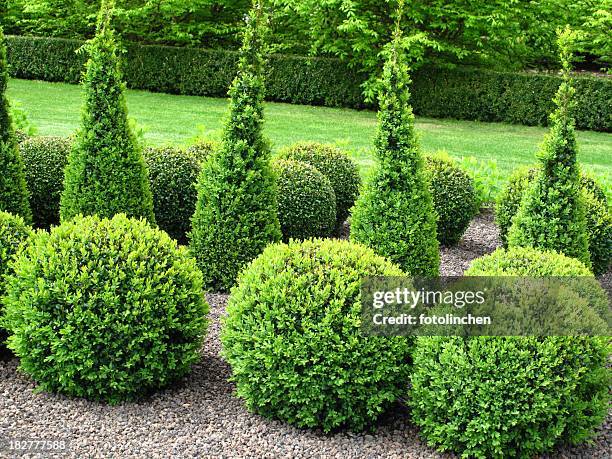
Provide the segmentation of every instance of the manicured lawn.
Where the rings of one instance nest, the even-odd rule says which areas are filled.
[[[337,143],[347,148],[365,170],[373,164],[372,140],[375,133],[376,117],[374,112],[272,103],[266,104],[266,131],[276,149],[300,140],[307,140]],[[520,164],[530,164],[546,130],[542,128],[501,124],[419,118],[417,124],[425,151],[445,150],[455,157],[468,156],[496,160],[501,170],[507,173]],[[223,99],[172,95],[128,90],[128,102],[130,114],[144,130],[144,138],[148,144],[187,144],[200,134],[218,137],[227,108],[227,101]],[[81,103],[81,91],[79,86],[63,84],[12,79],[9,85],[9,97],[19,102],[37,128],[40,135],[70,135],[78,125]],[[612,134],[582,131],[578,135],[580,150],[579,157],[585,168],[603,177],[610,177],[612,170]]]

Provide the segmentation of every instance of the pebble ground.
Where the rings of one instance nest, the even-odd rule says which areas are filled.
[[[34,394],[35,383],[17,371],[17,360],[0,361],[0,443],[13,439],[28,440],[65,440],[68,446],[65,451],[56,453],[49,450],[21,456],[28,457],[180,458],[202,457],[279,458],[404,458],[419,459],[452,458],[456,456],[437,453],[418,438],[418,430],[410,424],[408,411],[399,404],[369,432],[357,434],[343,432],[327,435],[315,430],[303,430],[247,412],[241,401],[233,395],[233,385],[228,382],[230,368],[219,356],[219,318],[224,312],[226,295],[208,295],[211,311],[211,325],[202,353],[202,360],[182,382],[141,402],[111,406],[44,393]],[[458,247],[442,250],[443,275],[460,275],[474,258],[492,251],[500,242],[490,214],[483,214],[475,219]],[[612,426],[609,419],[591,445],[557,450],[546,458],[609,458],[612,450]],[[16,453],[0,448],[0,457],[20,457]]]

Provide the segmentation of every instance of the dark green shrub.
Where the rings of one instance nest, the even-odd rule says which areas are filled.
[[[32,212],[34,226],[47,229],[52,225],[59,225],[60,213],[60,199],[63,188],[64,171],[72,143],[71,139],[60,137],[29,137],[20,143],[19,147],[24,161],[26,181],[30,194],[30,205]]]
[[[336,203],[337,229],[341,228],[349,215],[349,211],[353,206],[359,194],[361,179],[357,165],[340,149],[331,145],[309,142],[301,142],[285,149],[280,152],[279,157],[303,162],[309,164],[317,169],[329,179],[336,197]]]
[[[19,246],[31,235],[31,229],[27,226],[22,218],[0,210],[0,357],[6,353],[4,345],[7,335],[4,330],[1,322],[3,309],[1,300],[5,292],[5,288],[4,284],[5,278],[10,272],[9,263],[18,250]]]
[[[610,377],[606,367],[608,352],[606,338],[553,336],[549,337],[426,337],[418,338],[414,358],[414,370],[411,378],[410,401],[413,419],[428,442],[442,450],[454,451],[466,457],[532,457],[565,442],[576,444],[587,439],[606,417],[608,406]],[[527,248],[515,248],[507,251],[502,249],[473,262],[466,276],[592,276],[588,268],[577,260],[558,254]],[[598,291],[591,298],[601,303],[589,305],[595,310],[608,307],[606,294],[593,278],[592,288]]]
[[[146,149],[144,155],[148,167],[156,221],[158,225],[172,237],[182,244],[186,244],[197,197],[196,184],[201,167],[199,161],[194,154],[170,147]]]
[[[426,156],[426,167],[429,177],[430,188],[433,199],[434,207],[438,217],[437,222],[437,237],[441,245],[451,246],[457,244],[474,216],[478,211],[478,204],[473,179],[451,159],[440,156]]]
[[[126,104],[115,38],[109,23],[113,6],[104,1],[100,11],[96,35],[85,47],[89,57],[83,79],[85,101],[81,123],[65,171],[64,189],[61,198],[61,220],[68,220],[79,214],[87,215],[96,214],[105,217],[111,217],[118,213],[125,213],[129,216],[142,217],[153,223],[154,219],[153,203],[145,164],[140,147],[128,121]]]
[[[190,235],[190,247],[203,273],[206,287],[223,291],[229,290],[234,284],[241,269],[260,254],[268,244],[281,240],[281,234],[278,216],[276,180],[270,164],[270,151],[269,144],[263,135],[263,101],[264,89],[262,47],[263,49],[266,17],[258,0],[254,0],[253,8],[248,19],[240,58],[238,75],[230,88],[230,114],[225,126],[222,147],[204,163],[197,185],[198,197]]]
[[[231,366],[238,395],[245,400],[248,408],[262,415],[279,419],[301,427],[321,427],[325,432],[343,426],[359,431],[370,424],[398,397],[400,388],[408,376],[410,341],[402,337],[365,337],[360,331],[361,315],[360,284],[364,276],[402,276],[401,270],[369,249],[349,242],[327,239],[272,245],[241,274],[237,287],[233,290],[227,306],[228,317],[223,321],[221,337],[224,356]]]
[[[440,262],[436,229],[436,215],[415,128],[414,114],[409,103],[410,99],[408,69],[396,41],[384,69],[378,117],[378,129],[375,142],[378,165],[370,181],[356,203],[352,213],[350,237],[352,241],[362,243],[394,262],[411,275],[437,276]]]
[[[546,125],[553,107],[552,99],[560,83],[558,75],[548,74],[499,72],[478,68],[459,67],[455,68],[425,67],[414,72],[411,101],[415,112],[419,116],[534,125]],[[128,44],[125,62],[125,76],[128,87],[153,91],[217,97],[225,97],[227,88],[236,74],[237,53],[230,51]],[[280,55],[271,55],[269,59],[269,69],[266,76],[268,99],[292,103],[360,108],[370,105],[364,103],[361,87],[367,76],[348,66],[346,62],[334,59]],[[20,36],[8,36],[7,41],[11,77],[78,83],[86,57],[75,52],[84,43],[77,40]],[[606,77],[577,76],[575,80],[577,106],[575,112],[577,128],[611,132],[612,118],[608,103],[612,96],[612,81]]]
[[[573,337],[477,337],[470,338],[450,337],[423,337],[417,339],[410,393],[410,402],[413,419],[428,443],[444,451],[454,451],[465,457],[496,457],[531,458],[565,441],[575,445],[587,439],[606,416],[608,404],[608,390],[610,379],[606,369],[608,354],[605,338]]]
[[[587,223],[586,227],[589,243],[589,250],[593,271],[597,275],[605,273],[608,269],[612,260],[611,237],[612,225],[610,221],[611,217],[605,193],[599,184],[592,177],[583,174],[580,178],[581,192],[585,207]],[[507,235],[513,219],[517,213],[522,199],[526,191],[536,176],[538,171],[534,168],[519,168],[511,177],[499,197],[496,204],[496,222],[499,227],[502,243],[507,247]]]
[[[580,174],[577,158],[577,149],[572,112],[574,90],[570,80],[571,58],[570,46],[573,35],[567,30],[560,35],[559,41],[564,77],[555,98],[556,109],[551,116],[551,128],[544,141],[539,154],[541,168],[534,181],[527,189],[508,233],[508,246],[526,246],[556,251],[583,261],[586,265],[591,266],[588,241],[586,215],[580,187]]]
[[[132,399],[173,382],[187,373],[193,363],[197,361],[206,325],[207,306],[202,293],[202,278],[193,259],[164,232],[150,227],[144,220],[130,219],[119,213],[112,220],[80,216],[47,232],[42,231],[33,236],[14,264],[14,275],[8,278],[5,302],[7,329],[12,333],[8,345],[20,359],[21,368],[36,381],[41,389],[111,403]]]
[[[0,25],[0,172],[0,211],[5,211],[23,217],[26,222],[31,222],[31,212],[28,201],[28,192],[26,184],[23,162],[19,151],[6,92],[8,81],[8,72],[5,41],[2,27]]]
[[[273,164],[277,177],[278,201],[278,216],[284,240],[295,239],[305,239],[315,237],[327,237],[333,234],[336,223],[336,200],[333,188],[328,178],[311,165],[298,161],[277,159]]]

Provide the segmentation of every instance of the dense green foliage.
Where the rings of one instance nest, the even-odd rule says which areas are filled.
[[[243,272],[227,306],[228,315],[222,326],[223,355],[230,364],[238,395],[244,399],[251,410],[268,417],[274,417],[301,427],[321,427],[325,432],[343,426],[359,431],[373,422],[400,394],[399,390],[407,378],[410,341],[402,337],[365,337],[360,331],[361,315],[360,284],[364,276],[400,276],[402,271],[369,249],[348,242],[328,239],[272,245]]]
[[[205,286],[219,290],[228,290],[234,285],[239,272],[248,263],[259,255],[267,245],[281,239],[281,233],[277,213],[276,180],[270,164],[270,147],[263,135],[264,62],[263,55],[266,16],[259,0],[254,0],[253,9],[248,18],[239,65],[238,74],[229,91],[230,99],[229,118],[226,123],[221,148],[204,163],[197,185],[198,195],[190,236],[190,247],[204,275]]]
[[[600,65],[611,62],[609,36],[611,21],[609,0],[544,0],[533,2],[434,0],[430,1],[407,2],[401,22],[405,38],[400,42],[414,64],[429,63],[447,65],[459,62],[478,64],[500,68],[522,68],[535,65],[549,67],[557,66],[553,42],[557,28],[569,24],[582,32],[581,51],[588,61]],[[386,2],[379,0],[328,0],[324,2],[312,0],[274,0],[267,3],[271,19],[273,49],[278,52],[342,58],[351,67],[370,77],[364,93],[371,99],[375,99],[376,78],[380,73],[396,19],[398,0]],[[113,23],[124,39],[132,42],[194,46],[221,49],[236,49],[239,45],[238,37],[251,2],[246,0],[118,0],[117,15]],[[2,16],[11,33],[70,38],[90,38],[96,12],[101,0],[7,0]]]
[[[437,237],[441,245],[450,246],[457,244],[474,216],[478,211],[478,203],[473,181],[470,176],[449,157],[444,157],[440,155],[425,157],[426,168],[435,210],[437,215]]]
[[[419,427],[421,435],[438,448],[457,452],[465,457],[494,457],[531,458],[565,441],[575,445],[590,437],[606,416],[609,396],[608,391],[610,380],[606,367],[608,348],[604,339],[583,337],[478,337],[472,338],[424,337],[418,339],[414,356],[414,369],[411,379],[410,401],[413,420]]]
[[[5,41],[2,27],[0,25],[0,172],[0,210],[22,216],[27,222],[31,221],[31,212],[28,201],[28,194],[23,163],[19,150],[6,94],[8,79],[8,72]]]
[[[14,275],[7,280],[6,311],[6,325],[11,334],[8,345],[20,359],[21,368],[38,382],[40,389],[112,403],[132,399],[173,382],[187,373],[193,363],[197,361],[205,330],[208,307],[202,293],[202,278],[193,259],[164,232],[152,228],[143,220],[130,219],[119,213],[111,220],[96,217],[78,217],[47,232],[38,232],[19,256],[14,265]]]
[[[336,225],[339,230],[348,217],[350,210],[353,206],[359,194],[361,181],[357,164],[349,158],[347,154],[340,149],[331,145],[312,142],[300,142],[284,149],[279,153],[279,157],[304,162],[316,168],[328,178],[335,194],[336,200]]]
[[[278,217],[284,242],[293,239],[304,239],[316,237],[328,237],[333,234],[336,223],[336,196],[329,179],[314,167],[306,163],[292,160],[278,159],[272,163],[277,176],[278,208]]]
[[[0,299],[5,295],[5,277],[11,273],[11,269],[9,264],[17,252],[21,245],[31,234],[31,230],[20,216],[15,216],[6,212],[0,211]],[[0,322],[0,356],[6,354],[5,342],[7,335]],[[3,310],[2,301],[0,301],[0,321],[3,315]]]
[[[580,178],[581,195],[584,202],[587,223],[586,228],[593,271],[597,274],[602,274],[607,271],[612,261],[612,218],[606,196],[602,188],[592,177],[582,174]],[[507,246],[507,236],[513,220],[517,213],[524,195],[526,191],[534,180],[538,172],[537,168],[519,168],[511,176],[497,199],[495,211],[496,215],[496,222],[499,227],[502,243]]]
[[[60,199],[63,188],[64,171],[72,144],[72,139],[60,137],[28,137],[18,145],[22,155],[25,168],[26,181],[30,195],[30,204],[34,226],[47,229],[52,225],[59,225],[60,215]]]
[[[551,128],[545,139],[538,156],[542,167],[532,183],[527,189],[508,233],[508,246],[526,246],[554,250],[583,261],[586,265],[591,266],[586,228],[587,224],[584,203],[581,197],[579,166],[577,160],[577,150],[572,113],[574,89],[570,80],[572,32],[567,29],[558,37],[564,70],[564,80],[560,86],[555,99],[557,107],[551,116]]]
[[[195,154],[171,147],[145,149],[144,155],[148,168],[156,221],[160,228],[182,244],[187,244],[187,235],[191,226],[191,218],[194,214],[197,197],[196,184],[201,168],[200,163]]]
[[[114,34],[109,24],[112,11],[112,0],[106,0],[100,12],[96,37],[87,44],[86,48],[89,58],[83,82],[85,95],[81,124],[72,148],[65,171],[64,189],[61,198],[61,220],[68,220],[79,214],[87,215],[96,214],[105,217],[111,217],[118,213],[125,213],[131,217],[143,217],[154,223],[153,203],[146,168],[141,149],[128,122],[127,109]]]
[[[552,100],[561,80],[558,76],[529,73],[503,73],[480,69],[462,68],[446,69],[428,66],[413,72],[412,103],[416,115],[442,118],[447,117],[470,120],[495,121],[532,125],[545,125],[554,106]],[[232,51],[129,45],[123,66],[127,85],[131,88],[182,94],[223,97],[236,73],[238,54]],[[359,108],[374,104],[365,104],[360,87],[364,79],[340,60],[273,55],[269,58],[266,74],[266,97],[270,100],[295,103]],[[47,38],[7,37],[11,75],[20,78],[78,83],[86,55],[74,53],[83,44],[79,41]],[[607,101],[612,97],[612,80],[607,78],[575,77],[576,103],[575,111],[576,127],[581,128],[612,132],[612,118]]]
[[[530,458],[563,442],[577,444],[589,438],[607,415],[610,377],[606,367],[609,348],[604,337],[482,337],[470,338],[426,337],[417,339],[410,393],[413,419],[428,442],[442,450],[453,450],[467,457],[513,457]],[[508,250],[500,249],[490,255],[475,260],[466,272],[468,276],[592,276],[588,268],[577,260],[551,252],[543,252],[530,248],[516,248]],[[596,312],[608,308],[607,296],[594,278],[593,287],[599,294],[590,297],[602,304],[589,304]]]
[[[415,128],[415,120],[409,101],[410,95],[408,70],[403,56],[396,43],[391,56],[385,67],[378,117],[379,122],[375,143],[378,164],[373,176],[358,199],[352,212],[350,240],[373,248],[379,254],[387,257],[411,275],[438,276],[440,262],[436,232],[436,215]]]
[[[208,140],[199,140],[191,145],[186,149],[187,153],[195,158],[199,163],[203,163],[213,154],[220,148],[219,142]]]

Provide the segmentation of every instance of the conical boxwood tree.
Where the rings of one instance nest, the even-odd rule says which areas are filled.
[[[6,45],[2,27],[0,25],[0,211],[4,211],[21,216],[27,223],[31,222],[31,213],[23,163],[19,150],[10,113],[8,100],[6,94],[8,79],[8,69],[6,51]]]
[[[563,73],[563,80],[554,99],[556,107],[550,118],[551,126],[538,155],[541,165],[540,171],[536,179],[526,192],[508,234],[508,245],[553,250],[578,259],[587,265],[591,266],[586,228],[585,208],[580,189],[580,172],[577,160],[577,146],[574,128],[575,123],[572,115],[574,88],[571,83],[571,47],[575,35],[567,28],[559,35],[559,44]]]
[[[281,233],[277,213],[276,186],[275,177],[270,165],[270,147],[262,132],[263,123],[264,71],[263,51],[266,16],[260,1],[255,0],[247,21],[240,56],[237,75],[230,89],[230,113],[224,131],[222,146],[203,166],[198,181],[198,197],[190,235],[190,247],[204,275],[205,283],[209,289],[226,291],[234,284],[240,270],[263,251],[268,244],[280,241]]]
[[[429,188],[415,128],[415,119],[410,103],[408,67],[400,47],[401,36],[398,31],[391,47],[391,54],[384,68],[378,116],[378,128],[375,143],[378,166],[372,178],[356,203],[352,213],[351,228],[351,240],[369,246],[379,254],[387,257],[411,275],[436,276],[439,272],[439,247],[436,234],[436,217],[432,198]]]
[[[81,125],[70,153],[65,171],[64,188],[61,198],[61,220],[68,220],[79,214],[100,216],[110,218],[118,213],[124,213],[131,217],[142,217],[153,223],[154,219],[153,203],[146,168],[141,149],[134,134],[130,128],[116,41],[110,22],[114,5],[113,0],[105,0],[102,4],[98,19],[96,36],[85,46],[89,56],[83,81],[85,96]]]

